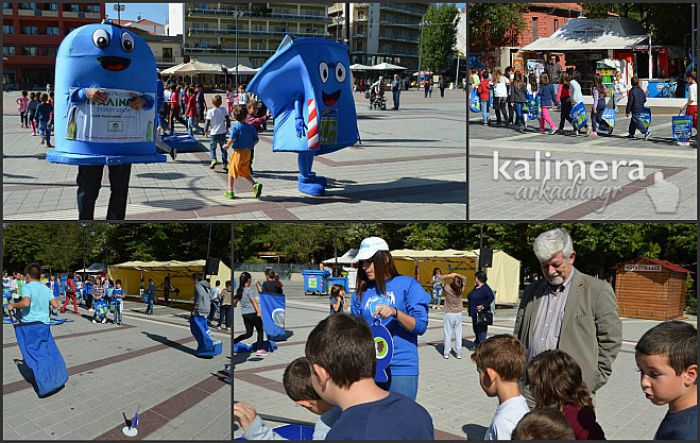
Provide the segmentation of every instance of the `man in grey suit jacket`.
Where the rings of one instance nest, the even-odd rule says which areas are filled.
[[[606,383],[612,371],[612,365],[621,347],[622,341],[622,323],[619,317],[615,295],[611,286],[606,282],[584,274],[574,268],[575,253],[571,237],[565,229],[553,229],[539,235],[532,246],[540,263],[544,278],[534,282],[522,297],[517,313],[514,334],[524,345],[528,361],[536,355],[548,349],[559,349],[571,355],[581,367],[583,379],[592,395]],[[533,407],[529,389],[525,388],[524,393]]]

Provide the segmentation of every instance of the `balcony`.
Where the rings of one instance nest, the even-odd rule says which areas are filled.
[[[314,32],[296,32],[292,30],[282,31],[283,30],[264,31],[252,30],[249,28],[239,28],[238,33],[238,38],[245,38],[250,36],[273,37],[282,37],[287,34],[293,34],[297,36],[306,36],[323,37],[328,36],[331,34],[322,31]],[[194,28],[188,30],[188,36],[196,36],[210,35],[225,38],[236,38],[236,29],[200,29]]]
[[[405,42],[414,43],[418,43],[419,37],[417,36],[404,35],[398,34],[385,33],[379,35],[379,39]]]
[[[423,17],[427,8],[421,8],[403,5],[397,4],[385,3],[380,4],[380,8],[384,10],[389,10],[408,14],[420,17]]]
[[[410,28],[415,29],[419,27],[420,23],[419,21],[414,22],[404,21],[392,21],[380,20],[380,26],[387,26],[406,27]]]
[[[199,54],[203,55],[212,54],[236,54],[236,48],[184,48],[184,53],[188,55]],[[253,49],[239,48],[238,51],[239,54],[269,54],[274,53],[277,49]]]

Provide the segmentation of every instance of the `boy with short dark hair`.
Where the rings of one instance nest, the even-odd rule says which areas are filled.
[[[247,115],[247,111],[245,107],[237,104],[234,108],[234,118],[238,121],[231,126],[229,138],[223,148],[225,150],[233,148],[233,153],[230,158],[229,162],[228,179],[228,187],[224,197],[234,199],[234,183],[237,178],[242,178],[249,182],[252,186],[255,198],[259,198],[262,190],[262,184],[255,181],[252,177],[250,166],[251,152],[254,147],[259,141],[257,133],[253,127],[245,123]]]
[[[486,440],[509,440],[513,431],[520,420],[529,410],[525,397],[520,393],[519,380],[523,376],[526,365],[526,358],[521,342],[512,335],[502,334],[490,337],[478,345],[471,358],[476,364],[482,390],[490,397],[498,397],[499,405],[484,438]]]
[[[376,365],[376,350],[371,330],[363,320],[346,314],[336,314],[328,317],[320,322],[312,331],[307,340],[305,352],[311,367],[311,381],[314,388],[321,398],[327,402],[338,406],[343,412],[326,437],[327,440],[365,439],[393,440],[434,440],[434,432],[432,419],[427,411],[416,402],[400,394],[387,392],[377,386],[374,380]]]
[[[224,171],[228,171],[228,162],[227,153],[223,147],[226,142],[226,135],[231,122],[225,109],[221,107],[222,103],[222,99],[220,95],[215,95],[212,101],[213,107],[206,112],[205,135],[210,136],[210,168],[213,170],[217,163],[216,156],[216,152],[217,144],[221,151],[222,164]]]
[[[637,76],[633,76],[631,80],[632,88],[629,92],[627,105],[626,108],[626,116],[629,117],[632,113],[632,118],[629,125],[629,134],[626,138],[634,139],[635,130],[638,129],[644,134],[644,139],[646,140],[650,137],[651,133],[650,129],[645,128],[643,122],[642,124],[641,115],[647,98],[645,93],[639,86],[639,80]]]
[[[340,409],[324,401],[316,392],[311,383],[311,373],[308,360],[303,356],[292,361],[285,370],[283,377],[283,384],[289,398],[299,405],[320,416],[316,423],[312,440],[323,440],[341,413]],[[278,440],[283,439],[270,428],[264,425],[263,421],[256,413],[255,409],[244,403],[239,402],[233,405],[234,418],[238,420],[245,431],[243,437],[248,440]]]
[[[660,424],[654,438],[656,440],[697,440],[697,379],[698,375],[697,352],[697,329],[690,324],[680,321],[667,321],[652,328],[645,333],[635,347],[635,360],[641,374],[640,385],[647,398],[655,405],[668,404],[668,412]]]

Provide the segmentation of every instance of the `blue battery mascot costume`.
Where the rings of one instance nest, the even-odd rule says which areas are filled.
[[[144,40],[133,32],[105,20],[101,23],[82,26],[69,33],[59,46],[56,63],[54,117],[56,136],[56,149],[47,153],[48,162],[79,165],[78,184],[78,204],[81,219],[92,219],[95,201],[99,193],[104,164],[109,166],[111,195],[107,219],[124,219],[130,173],[132,163],[165,162],[166,156],[156,152],[156,126],[154,109],[156,98],[156,67],[154,55]]]
[[[267,105],[274,117],[273,152],[297,152],[299,169],[298,188],[300,192],[315,196],[324,194],[327,183],[327,178],[315,174],[312,170],[314,157],[333,152],[356,143],[360,140],[357,124],[357,117],[352,89],[347,46],[324,39],[314,38],[297,38],[287,34],[276,52],[262,67],[247,87],[247,91],[256,95]]]

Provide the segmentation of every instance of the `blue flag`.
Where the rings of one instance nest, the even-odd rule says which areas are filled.
[[[285,328],[286,300],[284,294],[277,294],[262,292],[259,295],[262,314],[263,327],[269,339],[276,341],[282,341],[287,339],[288,335]]]
[[[138,423],[139,415],[140,403],[137,407],[137,409],[133,418],[131,422],[130,428],[134,429],[138,427]]]

